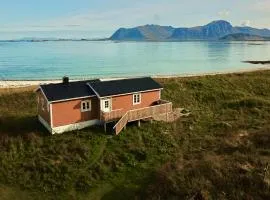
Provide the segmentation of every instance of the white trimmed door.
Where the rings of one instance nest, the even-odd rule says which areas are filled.
[[[111,98],[106,98],[108,99],[102,99],[101,102],[101,110],[104,112],[110,112],[111,110],[111,106],[112,108],[111,103]]]

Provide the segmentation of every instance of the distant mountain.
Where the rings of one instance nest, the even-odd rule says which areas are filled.
[[[174,30],[175,30],[173,27],[169,26],[149,25],[144,25],[146,26],[141,26],[133,28],[121,28],[116,31],[110,38],[112,40],[139,40],[137,41],[144,40],[164,40],[171,36]]]
[[[190,39],[199,40],[204,40],[217,39],[225,35],[230,34],[234,32],[234,28],[233,27],[229,22],[224,21],[220,20],[222,21],[214,21],[204,26],[200,26],[191,28],[176,28],[175,30],[169,39],[176,40],[192,40]]]
[[[127,41],[131,40],[136,41],[167,41],[190,40],[217,40],[220,38],[230,34],[241,33],[256,35],[264,37],[270,37],[270,29],[258,29],[250,27],[233,27],[229,22],[222,20],[217,20],[219,21],[214,21],[206,25],[189,28],[175,28],[171,26],[148,25],[135,27],[136,28],[121,28],[116,31],[109,39],[117,41]]]
[[[245,33],[236,33],[234,34],[230,34],[220,38],[220,40],[238,41],[270,41],[270,37],[266,37],[255,35],[253,35]]]
[[[249,27],[234,27],[234,32],[237,33],[245,33],[247,34],[260,36],[265,37],[270,37],[270,30],[268,29],[260,29]]]

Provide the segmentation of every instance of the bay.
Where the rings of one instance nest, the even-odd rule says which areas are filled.
[[[212,73],[219,73],[231,71],[246,70],[260,67],[259,66],[241,62],[247,60],[270,60],[270,42],[208,42],[204,41],[198,42],[131,42],[93,41],[49,41],[47,42],[0,42],[0,80],[35,80],[60,79],[65,75],[73,79],[82,79],[106,77],[148,76],[160,75],[163,76]]]

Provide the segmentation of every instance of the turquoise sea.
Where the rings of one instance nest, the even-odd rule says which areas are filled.
[[[218,72],[234,71],[257,68],[261,65],[254,65],[241,62],[247,60],[270,60],[270,42],[120,42],[120,43],[109,41],[64,41],[58,42],[52,41],[50,42],[0,42],[0,80],[26,80],[59,79],[65,75],[75,79],[81,79],[103,77],[116,77],[137,76],[160,75],[175,75],[196,74]]]

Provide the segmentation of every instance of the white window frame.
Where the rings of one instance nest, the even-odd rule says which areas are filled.
[[[83,100],[85,101],[81,101],[81,112],[84,112],[91,111],[91,100]],[[89,107],[87,109],[87,105],[88,103]],[[85,104],[85,108],[83,108],[84,106]]]
[[[134,93],[133,95],[132,102],[133,100],[133,105],[137,105],[141,103],[141,93]],[[137,101],[138,99],[136,98],[139,98],[139,101]],[[136,100],[135,101],[135,99],[136,99]]]

